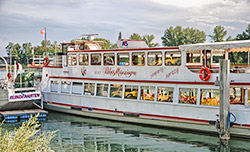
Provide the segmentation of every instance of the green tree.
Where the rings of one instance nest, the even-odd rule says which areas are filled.
[[[189,44],[202,43],[206,41],[206,36],[204,32],[197,29],[191,28],[189,28],[189,27],[185,29],[180,26],[176,26],[175,28],[171,26],[165,30],[164,35],[165,36],[161,37],[162,41],[162,44],[165,46],[177,46],[185,44]]]
[[[0,151],[3,152],[50,152],[51,150],[49,146],[50,142],[55,135],[56,135],[56,131],[53,132],[49,131],[44,133],[43,134],[39,128],[40,126],[39,122],[37,120],[38,115],[30,117],[29,121],[23,122],[21,126],[13,131],[7,131],[7,130],[3,133],[1,125],[4,123],[0,124]]]
[[[122,39],[122,34],[123,33],[119,32],[118,40]]]
[[[143,39],[139,34],[135,33],[133,33],[130,37],[130,39],[137,40],[143,40]]]
[[[13,60],[15,60],[19,63],[23,63],[22,60],[23,62],[23,57],[25,57],[25,53],[24,53],[20,44],[18,43],[15,44],[11,42],[10,41],[7,47],[6,45],[6,51],[9,56],[10,54],[10,50],[11,52],[11,53]]]
[[[184,29],[185,37],[184,43],[187,44],[191,44],[202,43],[206,41],[206,36],[204,31],[201,31],[197,29],[191,28],[187,27],[189,28]]]
[[[222,25],[218,25],[214,28],[213,35],[209,35],[209,36],[213,41],[214,42],[223,42],[226,35],[227,35],[227,31],[225,29]]]
[[[147,35],[143,36],[143,39],[148,46],[149,47],[155,47],[160,45],[158,43],[154,43],[152,42],[155,37],[153,36],[155,35]]]
[[[248,26],[245,31],[244,30],[242,34],[238,34],[236,37],[236,40],[249,40],[250,38],[250,24],[249,22]]]

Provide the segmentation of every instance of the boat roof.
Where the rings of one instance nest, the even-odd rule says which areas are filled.
[[[222,42],[204,43],[193,44],[187,45],[183,45],[179,46],[180,50],[186,51],[204,50],[226,50],[230,52],[250,52],[250,40],[240,40],[238,41],[230,41]]]

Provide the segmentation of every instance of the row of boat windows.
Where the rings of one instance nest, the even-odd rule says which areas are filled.
[[[145,59],[146,53],[144,52],[132,52],[130,56],[130,53],[103,53],[105,54],[98,53],[94,53],[86,54],[88,53],[82,54],[70,54],[68,57],[68,65],[74,66],[75,65],[102,65],[113,66],[111,65],[126,66],[130,65],[137,66],[144,66],[146,63]],[[170,65],[181,65],[181,52],[177,51],[178,52],[174,52],[170,51],[172,52],[165,52],[163,58],[163,53],[161,52],[148,52],[147,55],[147,65],[150,66],[160,66],[165,63],[165,65],[169,66]],[[132,59],[130,64],[130,58]]]
[[[174,96],[174,87],[163,87],[147,86],[129,85],[115,84],[95,83],[83,82],[85,83],[77,82],[65,81],[61,81],[61,85],[59,88],[60,81],[54,81],[54,79],[51,83],[51,92],[59,92],[69,94],[71,93],[74,94],[90,96],[95,96],[115,98],[119,98],[132,99],[149,101],[168,102],[172,103]],[[219,89],[201,89],[200,98],[200,105],[208,105],[219,106]],[[198,92],[198,88],[179,88],[179,97],[178,102],[185,104],[197,104]],[[230,88],[230,104],[244,104],[245,100],[245,89],[241,88]],[[248,97],[247,102],[250,103],[250,88],[248,88]]]

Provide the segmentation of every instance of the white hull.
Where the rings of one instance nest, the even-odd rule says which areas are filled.
[[[47,94],[43,94],[47,97],[47,101],[55,101],[53,102],[48,102],[45,106],[46,109],[66,113],[84,116],[104,119],[125,122],[147,125],[153,126],[173,128],[184,130],[188,130],[202,132],[217,135],[218,133],[216,129],[214,124],[210,124],[209,121],[215,121],[216,119],[215,115],[220,112],[219,111],[218,107],[199,107],[180,105],[172,105],[164,103],[158,104],[159,103],[137,101],[137,105],[135,107],[134,101],[123,100],[122,102],[118,99],[110,99],[96,98],[86,97],[71,95],[58,94],[52,93]],[[249,125],[245,126],[241,126],[236,124],[230,130],[232,136],[239,137],[250,138],[250,134]],[[153,112],[153,109],[148,112],[146,110],[146,108],[158,109],[158,111]],[[169,114],[170,109],[173,113],[174,112],[178,111],[178,115]],[[232,113],[237,113],[237,106],[234,111],[232,108]],[[123,116],[129,113],[133,113],[132,116]],[[188,117],[188,112],[192,111],[191,115]],[[183,113],[183,117],[180,117],[180,113]],[[250,111],[247,111],[247,115],[249,115]],[[206,116],[202,115],[202,113],[206,113]],[[69,104],[68,100],[72,101]],[[136,117],[136,115],[139,114],[139,117]],[[102,105],[99,103],[103,103]],[[60,101],[56,100],[59,99]]]

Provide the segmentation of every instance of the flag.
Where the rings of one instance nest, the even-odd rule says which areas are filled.
[[[41,29],[40,32],[42,35],[42,39],[45,40],[46,34],[45,30]]]
[[[21,64],[20,63],[16,63],[17,69],[17,73],[19,73],[23,72],[23,69]]]

